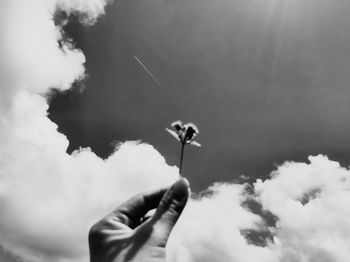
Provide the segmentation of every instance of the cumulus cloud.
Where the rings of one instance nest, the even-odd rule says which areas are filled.
[[[94,21],[103,12],[106,1],[80,1],[12,0],[0,2],[3,15],[2,33],[3,37],[0,53],[1,58],[0,133],[0,208],[2,214],[0,218],[0,243],[3,248],[23,257],[27,261],[87,261],[87,233],[90,225],[132,194],[152,188],[170,184],[178,176],[176,168],[167,166],[164,159],[152,146],[135,142],[129,142],[119,146],[116,153],[112,155],[106,160],[102,160],[87,148],[74,152],[71,156],[65,152],[69,143],[65,136],[57,132],[57,126],[47,118],[48,103],[43,95],[52,87],[62,90],[68,89],[73,82],[84,77],[84,54],[64,39],[62,29],[54,24],[54,14],[58,8],[70,13],[77,12],[84,14],[86,21]]]
[[[170,261],[225,261],[244,262],[248,261],[265,262],[314,262],[318,261],[327,262],[347,262],[350,256],[350,208],[349,204],[350,196],[350,174],[348,169],[342,167],[336,162],[330,160],[325,156],[320,156],[309,157],[310,163],[302,163],[286,162],[271,174],[271,178],[265,181],[258,180],[251,188],[246,185],[224,184],[217,184],[209,189],[209,195],[192,201],[181,218],[169,243]],[[265,244],[259,245],[250,241],[245,232],[250,232],[266,237]],[[246,206],[246,201],[255,201],[262,206],[262,212],[255,212]],[[266,213],[276,219],[276,223],[268,224]]]
[[[77,13],[79,15],[83,18],[83,22],[91,24],[95,22],[99,16],[105,12],[105,8],[106,4],[112,2],[112,0],[97,0],[99,1],[93,0],[58,0],[56,1],[57,5],[57,8],[65,11],[69,14],[73,13]]]
[[[250,245],[242,232],[245,230],[263,230],[266,226],[261,217],[251,212],[242,205],[247,199],[247,189],[245,185],[230,184],[216,184],[208,189],[205,196],[192,200],[189,204],[183,215],[180,219],[169,242],[169,249],[170,261],[182,261],[186,262],[201,261],[207,262],[212,261],[224,262],[229,261],[270,261],[270,249],[255,245]]]
[[[317,261],[328,262],[349,260],[350,254],[350,208],[349,204],[350,196],[350,177],[349,170],[341,167],[338,162],[330,161],[327,157],[319,155],[315,157],[309,157],[310,164],[287,162],[274,172],[271,179],[263,182],[257,181],[255,188],[264,207],[274,213],[279,219],[274,229],[275,241],[273,248],[279,260],[288,262],[301,261]]]
[[[108,1],[100,0],[9,0],[0,2],[1,22],[0,61],[1,92],[0,99],[0,250],[6,249],[27,261],[88,261],[87,234],[90,225],[131,195],[138,192],[172,183],[178,177],[178,169],[167,165],[164,158],[150,145],[130,142],[119,145],[115,152],[106,160],[99,159],[89,148],[83,148],[68,155],[66,151],[69,142],[65,136],[57,132],[57,126],[47,118],[48,103],[43,95],[52,87],[62,90],[68,89],[73,82],[83,78],[85,57],[71,42],[64,39],[62,28],[54,23],[53,17],[57,9],[70,13],[81,14],[83,23],[93,23],[102,14]],[[168,246],[169,260],[173,262],[218,261],[294,262],[298,261],[347,262],[350,255],[350,187],[349,170],[323,156],[310,157],[310,164],[287,162],[272,173],[271,178],[265,181],[258,180],[254,185],[224,184],[215,184],[204,193],[190,201],[172,235]],[[257,235],[268,236],[262,244],[255,243],[247,232]],[[250,201],[262,206],[260,211],[246,205]],[[267,221],[266,214],[272,214],[276,222],[271,224]]]

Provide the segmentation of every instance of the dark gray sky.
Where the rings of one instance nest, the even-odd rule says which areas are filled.
[[[326,154],[345,165],[349,165],[350,141],[350,87],[350,2],[342,0],[209,0],[129,0],[118,1],[107,7],[107,13],[94,27],[86,28],[73,21],[66,28],[66,32],[85,53],[88,78],[78,85],[87,87],[82,92],[74,91],[55,96],[50,105],[50,116],[59,126],[59,130],[68,136],[71,143],[69,150],[89,145],[99,156],[106,157],[112,150],[111,141],[140,140],[152,144],[165,157],[169,164],[178,164],[180,145],[163,130],[174,120],[192,121],[198,125],[201,132],[197,140],[203,144],[203,148],[187,148],[185,154],[184,173],[191,181],[195,191],[203,189],[215,181],[233,181],[242,173],[253,178],[267,176],[275,165],[286,160],[306,161],[309,154]],[[135,54],[148,67],[161,83],[158,87],[135,60]]]

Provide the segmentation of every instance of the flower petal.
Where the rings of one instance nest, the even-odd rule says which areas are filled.
[[[166,130],[167,131],[174,137],[179,141],[180,141],[179,135],[174,131],[167,128],[165,128]]]
[[[189,141],[193,139],[199,132],[197,127],[193,124],[191,123],[189,123],[184,125],[186,131],[184,132],[186,132],[185,137],[185,141]]]
[[[190,144],[198,147],[201,147],[201,144],[195,141],[190,141]]]
[[[184,126],[192,127],[190,128],[194,129],[195,133],[198,134],[199,132],[199,131],[198,127],[194,124],[190,122],[188,123]]]
[[[182,121],[178,120],[174,122],[170,125],[178,131],[180,131],[184,129],[184,127]]]

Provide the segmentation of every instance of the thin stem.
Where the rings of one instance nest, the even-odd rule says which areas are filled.
[[[185,143],[181,143],[181,152],[180,161],[179,176],[181,178],[182,169],[183,161],[183,157],[184,153]]]

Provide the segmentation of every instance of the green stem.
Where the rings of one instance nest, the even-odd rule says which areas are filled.
[[[181,149],[180,163],[179,174],[180,179],[181,177],[182,169],[183,161],[183,157],[184,153],[185,143],[180,143],[182,144]]]

